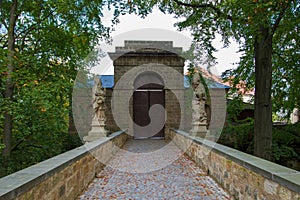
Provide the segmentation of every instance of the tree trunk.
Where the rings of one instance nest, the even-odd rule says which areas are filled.
[[[272,73],[272,63],[271,59],[272,53],[272,36],[270,32],[270,29],[262,26],[260,26],[258,35],[255,39],[254,49],[255,53],[255,105],[254,128],[254,155],[269,160],[271,159],[272,133],[272,106],[271,95]]]
[[[13,96],[14,84],[13,80],[12,75],[14,69],[13,64],[14,66],[14,58],[15,52],[14,48],[15,42],[15,35],[14,31],[17,18],[17,5],[18,1],[14,0],[12,6],[11,6],[9,23],[8,36],[8,60],[7,71],[6,84],[6,88],[4,94],[4,98],[8,99],[8,102],[12,100]],[[12,128],[13,118],[9,110],[6,110],[4,116],[4,123],[3,140],[5,147],[2,153],[5,158],[9,157],[11,152],[11,148]]]

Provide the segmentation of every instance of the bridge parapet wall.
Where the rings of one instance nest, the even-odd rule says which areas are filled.
[[[30,167],[7,176],[0,179],[0,199],[6,200],[15,199],[19,200],[24,199],[37,199],[35,200],[48,199],[65,200],[72,199],[76,199],[87,186],[104,167],[105,165],[93,156],[94,155],[101,157],[101,161],[107,161],[111,159],[119,149],[126,141],[128,135],[123,131],[119,131],[112,134],[107,138],[102,138],[93,142],[87,143],[84,145],[73,150],[69,151]]]
[[[205,171],[236,199],[240,199],[245,200],[249,199],[266,200],[276,199],[285,200],[300,200],[300,172],[262,159],[239,151],[234,149],[199,138],[194,138],[187,133],[179,130],[169,129],[166,134],[166,138],[171,140],[193,160],[197,163],[202,166]]]

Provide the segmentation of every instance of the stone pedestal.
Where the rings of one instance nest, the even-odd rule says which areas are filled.
[[[192,123],[192,129],[190,131],[191,135],[194,136],[198,137],[205,138],[207,133],[208,133],[206,125],[207,127],[207,124],[206,123],[196,122],[198,121]]]
[[[105,95],[106,91],[102,86],[101,80],[96,76],[94,78],[93,97],[94,97],[93,101],[93,104],[94,114],[91,126],[91,130],[89,131],[88,135],[82,139],[86,142],[90,142],[108,136],[108,132],[105,128],[105,124],[106,120],[105,111],[106,108],[105,103]]]
[[[105,129],[105,125],[104,121],[100,121],[100,123],[97,119],[93,119],[91,126],[92,127],[88,134],[88,136],[83,137],[83,140],[86,142],[91,142],[104,137],[108,137],[107,136],[109,132]]]

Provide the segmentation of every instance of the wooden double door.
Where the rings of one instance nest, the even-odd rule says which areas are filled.
[[[163,89],[139,89],[134,92],[133,99],[133,116],[135,124],[134,125],[134,138],[138,139],[147,138],[164,138],[165,111],[164,107],[165,105],[165,94]],[[151,108],[152,106],[152,112],[149,112]]]

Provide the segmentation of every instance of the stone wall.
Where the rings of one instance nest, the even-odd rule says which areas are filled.
[[[82,82],[82,84],[81,88],[80,86],[74,87],[72,97],[72,112],[75,125],[77,131],[80,137],[82,138],[87,135],[91,128],[91,124],[93,116],[93,108],[92,101],[93,103],[92,89],[86,85],[83,84],[83,82],[87,82],[86,78],[85,80],[81,80],[77,81],[81,84]]]
[[[104,163],[111,159],[112,157],[127,140],[127,134],[120,130],[119,132],[113,133],[110,137],[101,139],[84,145],[80,147],[62,154],[20,171],[0,179],[0,199],[6,200],[15,199],[19,200],[28,199],[38,200],[45,199],[65,200],[74,199],[80,194],[103,168],[106,165]]]
[[[188,133],[172,129],[173,130],[168,129],[166,137],[171,140],[188,155],[191,159],[200,164],[207,173],[209,175],[213,178],[236,199],[247,200],[247,199],[264,200],[300,200],[300,172],[276,164],[259,158],[213,142],[198,138],[192,138]]]
[[[105,102],[107,110],[106,108],[106,115],[107,119],[106,124],[106,129],[110,131],[110,132],[114,132],[120,129],[118,126],[117,126],[112,113],[111,102],[113,89],[106,89],[106,102]]]
[[[166,116],[165,131],[172,127],[179,128],[177,129],[183,128],[184,112],[184,108],[181,108],[180,103],[180,101],[184,101],[184,95],[183,90],[165,90],[165,104]],[[182,126],[181,128],[180,126],[180,122]]]
[[[114,81],[115,85],[113,91],[113,97],[115,101],[114,107],[108,105],[109,110],[107,116],[108,121],[107,126],[108,130],[114,130],[119,128],[128,130],[128,134],[132,136],[134,135],[133,124],[133,104],[132,97],[134,90],[134,84],[136,79],[145,72],[154,72],[163,80],[165,92],[165,106],[167,114],[167,119],[165,128],[175,127],[179,128],[179,124],[184,119],[183,115],[184,107],[180,111],[179,101],[183,101],[184,97],[183,76],[183,70],[185,59],[180,56],[182,52],[182,48],[174,47],[172,41],[125,41],[125,47],[116,47],[115,52],[109,54],[113,61],[114,69]],[[112,107],[118,114],[118,116],[112,116],[111,114]],[[127,106],[126,99],[130,99]],[[123,79],[127,79],[123,83]],[[111,98],[107,96],[107,100]],[[117,121],[117,125],[114,121]]]
[[[209,119],[210,117],[209,127],[210,133],[210,137],[219,137],[224,126],[226,120],[227,106],[226,92],[225,89],[211,88],[210,90],[209,88],[210,102],[210,106],[209,104],[210,110],[210,114]]]

